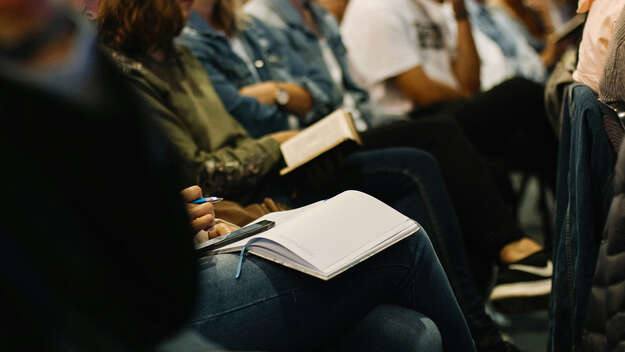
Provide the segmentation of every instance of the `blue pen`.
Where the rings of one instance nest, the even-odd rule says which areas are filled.
[[[217,197],[203,197],[205,198],[200,198],[195,200],[190,203],[195,204],[203,204],[209,202],[213,204],[217,203],[223,200],[223,198]]]

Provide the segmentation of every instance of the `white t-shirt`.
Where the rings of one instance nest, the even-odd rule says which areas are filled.
[[[368,89],[372,100],[381,106],[385,114],[405,114],[415,109],[415,105],[399,91],[389,79],[420,65],[430,79],[443,83],[454,88],[459,88],[459,84],[453,72],[452,63],[457,51],[456,37],[451,34],[444,8],[449,5],[427,0],[352,0],[346,10],[341,29],[344,42],[350,54],[349,58],[353,74],[360,84]]]
[[[368,127],[356,105],[356,101],[349,91],[344,88],[343,72],[339,62],[334,53],[328,44],[327,40],[324,38],[320,38],[319,42],[323,55],[324,61],[336,86],[341,88],[343,92],[343,103],[341,107],[344,110],[350,112],[354,121],[356,129],[360,132],[364,132]]]

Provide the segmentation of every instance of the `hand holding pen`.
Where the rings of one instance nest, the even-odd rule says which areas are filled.
[[[186,204],[188,213],[191,220],[191,225],[196,233],[195,240],[198,244],[213,238],[230,233],[234,229],[224,224],[215,224],[215,214],[213,204],[218,203],[224,199],[217,197],[203,197],[201,188],[198,186],[193,186],[183,190],[181,193]]]
[[[211,198],[207,198],[203,197],[201,188],[198,186],[192,186],[185,189],[181,192],[182,197],[185,203],[187,203],[187,209],[189,216],[191,219],[191,225],[195,232],[204,230],[210,231],[215,225],[215,215],[213,206],[213,202],[211,202]],[[214,200],[216,201],[219,199],[215,197]]]

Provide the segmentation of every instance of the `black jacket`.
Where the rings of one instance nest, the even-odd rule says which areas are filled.
[[[13,81],[0,72],[0,202],[0,304],[0,350],[9,351],[17,344],[20,350],[143,350],[176,331],[188,319],[194,303],[197,271],[191,229],[179,192],[183,185],[172,150],[156,129],[143,116],[131,94],[112,65],[98,52],[92,79],[98,88],[99,103],[86,104]]]
[[[625,351],[625,144],[621,144],[619,155],[615,169],[614,194],[604,232],[604,238],[600,247],[592,291],[589,302],[585,332],[583,342],[585,351]]]

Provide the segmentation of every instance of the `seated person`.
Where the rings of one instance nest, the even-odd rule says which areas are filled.
[[[591,292],[589,296],[587,312],[582,337],[583,351],[614,351],[624,344],[622,330],[622,322],[625,315],[625,296],[612,293],[619,292],[625,267],[623,249],[625,204],[623,204],[625,187],[625,146],[622,142],[623,138],[623,128],[619,126],[612,133],[608,132],[612,145],[616,147],[618,152],[618,158],[615,164],[613,179],[613,194],[601,238]],[[620,115],[625,110],[625,90],[623,86],[625,81],[625,67],[622,60],[625,50],[625,11],[621,11],[613,35],[610,41],[605,61],[605,67],[600,82],[600,100]],[[610,127],[606,123],[606,130]]]
[[[189,46],[195,56],[205,63],[209,59],[215,61],[215,65],[204,65],[222,101],[229,112],[235,116],[252,137],[257,138],[269,133],[306,126],[331,113],[342,100],[342,96],[328,76],[315,67],[302,62],[297,55],[276,45],[270,29],[257,22],[251,30],[235,36],[242,24],[236,19],[201,10],[207,6],[194,5],[195,9],[179,43]],[[194,38],[200,35],[208,35],[211,40],[208,44],[203,46],[195,45],[193,40],[186,38]],[[200,16],[214,19],[220,29],[214,30],[207,26]],[[222,71],[227,71],[229,75],[237,77],[237,86],[233,86]],[[264,38],[263,42],[250,42],[249,37]],[[238,2],[229,0],[225,6],[230,7]],[[263,60],[255,59],[262,52]]]
[[[451,33],[445,18],[446,4],[436,0],[394,0],[384,4],[371,0],[352,0],[347,8],[342,26],[342,33],[348,49],[353,67],[366,84],[372,96],[386,111],[409,113],[416,118],[434,112],[450,114],[458,121],[470,139],[485,158],[507,164],[510,168],[536,174],[553,189],[555,184],[556,138],[546,119],[542,85],[520,78],[508,80],[486,92],[476,93],[479,85],[480,60],[473,44],[471,26],[463,0],[452,0],[453,8],[456,15],[457,33]],[[375,23],[365,27],[362,23]],[[268,0],[254,0],[253,3]]]
[[[391,345],[398,351],[441,350],[442,341],[433,322],[413,310],[420,305],[438,307],[430,310],[448,332],[446,350],[474,350],[459,308],[425,233],[416,234],[328,284],[265,261],[246,260],[249,280],[233,281],[227,255],[203,259],[217,264],[199,271],[191,239],[192,232],[183,202],[198,197],[197,187],[184,190],[181,198],[177,190],[184,182],[176,154],[162,134],[144,114],[120,76],[97,49],[90,33],[50,8],[46,0],[0,3],[0,23],[13,31],[0,33],[0,86],[3,93],[0,108],[14,113],[2,115],[2,152],[7,169],[2,174],[2,182],[13,186],[2,194],[13,205],[5,210],[1,243],[3,265],[1,294],[4,327],[0,333],[2,344],[16,342],[15,349],[42,350],[157,350],[156,346],[187,323],[194,305],[199,281],[212,289],[199,298],[211,309],[230,313],[234,330],[216,323],[214,331],[253,347],[270,350],[315,348],[312,342],[339,343],[346,330],[363,318],[358,330],[372,331],[372,327],[384,327],[386,317],[401,324],[403,337],[382,332],[383,337],[405,345]],[[211,206],[191,208],[194,227],[210,225]],[[224,348],[200,343],[178,346],[181,351],[204,351]],[[28,40],[50,29],[55,35],[33,43]],[[23,26],[8,26],[19,12]],[[251,303],[242,309],[229,309],[227,305],[238,305],[242,302]],[[28,43],[29,47],[18,55],[14,49]],[[404,305],[391,308],[383,303],[395,301]],[[60,115],[54,119],[48,118],[51,110]],[[242,327],[247,320],[256,326]],[[413,326],[402,326],[401,322],[412,322]],[[119,201],[131,197],[136,201]]]
[[[493,6],[488,6],[485,0],[467,0],[466,3],[471,23],[490,38],[497,43],[505,57],[506,64],[511,75],[522,77],[533,80],[539,83],[544,83],[547,75],[547,70],[554,66],[567,43],[556,44],[553,40],[547,40],[545,48],[539,52],[530,45],[523,33],[520,23],[506,12]],[[480,57],[485,56],[480,52]]]
[[[595,293],[591,289],[597,256],[613,193],[612,183],[618,142],[612,140],[622,133],[621,123],[614,110],[613,99],[603,100],[613,106],[608,106],[599,102],[597,92],[589,85],[599,85],[601,73],[596,70],[603,70],[607,67],[615,74],[614,68],[623,63],[612,58],[608,67],[604,64],[613,36],[609,34],[616,26],[619,16],[625,5],[623,1],[608,2],[596,1],[592,5],[584,31],[579,53],[579,62],[575,76],[587,84],[572,83],[566,90],[563,98],[560,158],[558,162],[558,187],[556,201],[556,223],[554,241],[554,253],[553,302],[560,302],[551,305],[551,351],[570,350],[581,346],[584,320],[591,312],[587,310],[588,298]],[[603,80],[619,80],[618,76],[608,77]]]
[[[573,74],[573,79],[588,86],[596,92],[599,93],[599,81],[604,68],[605,59],[608,49],[609,43],[614,33],[618,17],[625,5],[625,1],[621,0],[579,0],[578,13],[588,13],[587,19],[579,49],[578,61],[576,70]]]

